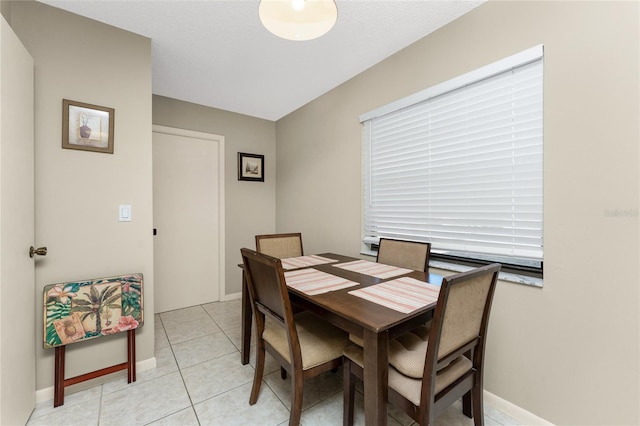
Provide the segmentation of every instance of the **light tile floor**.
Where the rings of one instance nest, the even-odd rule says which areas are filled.
[[[280,426],[288,423],[291,394],[290,378],[281,381],[279,367],[271,357],[267,356],[263,386],[257,404],[250,406],[248,402],[254,371],[253,365],[255,356],[252,349],[250,365],[241,365],[239,352],[240,340],[240,300],[224,301],[156,314],[155,319],[156,369],[138,372],[136,382],[128,385],[124,376],[86,390],[66,395],[64,405],[54,409],[52,400],[38,404],[27,425],[103,426],[114,425],[185,425],[243,425]],[[305,426],[320,425],[340,425],[342,421],[342,381],[341,370],[336,373],[329,372],[306,382],[301,423]],[[436,425],[472,425],[473,421],[462,414],[459,401],[438,419]],[[518,421],[485,404],[485,422],[486,426],[519,425]],[[411,419],[389,405],[389,426],[414,424]],[[355,424],[364,425],[363,402],[362,395],[357,392]]]

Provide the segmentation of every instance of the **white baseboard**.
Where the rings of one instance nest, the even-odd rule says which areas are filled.
[[[553,424],[527,411],[520,407],[485,390],[484,391],[483,396],[484,402],[516,420],[518,420],[521,424],[529,426],[539,425],[548,426],[553,426]]]
[[[54,396],[54,387],[53,386],[37,390],[36,391],[36,403],[53,400]],[[148,359],[136,362],[136,373],[156,368],[157,363],[155,357],[153,357]]]
[[[242,294],[241,292],[237,292],[239,293],[234,293],[222,296],[221,301],[228,301],[233,300],[240,299]]]

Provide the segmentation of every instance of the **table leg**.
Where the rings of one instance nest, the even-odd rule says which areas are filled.
[[[242,308],[241,351],[241,364],[246,365],[249,361],[251,335],[252,321],[252,313],[244,269],[242,270],[242,301],[241,299]]]
[[[364,391],[365,424],[383,426],[387,425],[388,378],[388,331],[377,333],[373,331],[365,329],[363,334],[364,346],[364,369],[363,373]]]

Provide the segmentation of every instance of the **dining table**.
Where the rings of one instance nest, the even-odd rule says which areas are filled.
[[[407,278],[440,286],[443,276],[426,272],[406,270],[401,276],[382,278],[343,268],[339,265],[362,260],[353,257],[332,253],[317,254],[320,258],[331,259],[329,263],[318,264],[306,267],[354,282],[352,286],[318,294],[311,294],[289,286],[289,294],[292,304],[311,312],[363,341],[364,366],[363,370],[365,425],[387,425],[388,379],[388,347],[389,341],[427,321],[432,317],[436,302],[435,300],[410,312],[402,312],[356,295],[353,290],[363,289],[400,278]],[[243,270],[242,300],[241,362],[245,364],[249,362],[249,357],[252,321],[251,305]]]

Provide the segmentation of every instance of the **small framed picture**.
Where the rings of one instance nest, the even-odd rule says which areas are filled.
[[[253,181],[257,181],[264,182],[264,155],[244,153],[238,152],[238,180]]]
[[[114,109],[110,108],[63,99],[62,147],[66,149],[72,149],[106,153],[114,154]]]

